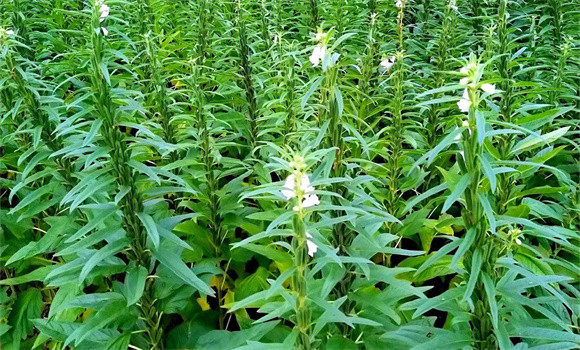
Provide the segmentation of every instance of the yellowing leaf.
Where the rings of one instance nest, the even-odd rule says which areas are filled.
[[[210,282],[210,286],[213,287],[220,287],[222,283],[223,278],[221,277],[223,276],[213,276]]]
[[[187,85],[183,83],[177,79],[173,79],[172,78],[171,83],[174,87],[179,88],[183,86],[185,86]]]
[[[201,307],[202,311],[206,311],[210,310],[210,306],[205,298],[198,297],[196,300],[199,306]]]
[[[443,227],[436,227],[436,230],[440,233],[446,234],[449,235],[454,235],[454,231],[451,226],[445,226]]]

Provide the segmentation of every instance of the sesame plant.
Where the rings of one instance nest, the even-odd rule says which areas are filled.
[[[165,0],[0,0],[0,349],[135,349],[257,350],[262,349],[451,349],[576,349],[580,347],[580,160],[579,48],[580,18],[577,2],[561,0]]]

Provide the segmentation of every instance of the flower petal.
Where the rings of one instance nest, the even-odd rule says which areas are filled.
[[[318,196],[315,194],[309,194],[311,195],[307,195],[304,199],[302,205],[303,208],[306,208],[318,205],[320,202]]]
[[[309,178],[306,174],[304,175],[303,175],[301,179],[301,183],[300,188],[304,191],[306,191],[310,187],[310,182]]]
[[[471,103],[470,101],[465,99],[461,99],[457,104],[458,108],[463,112],[469,112],[469,110]]]
[[[491,94],[495,93],[496,88],[494,84],[485,83],[481,85],[481,89],[485,92]]]
[[[306,243],[307,243],[308,255],[312,257],[313,257],[315,253],[316,253],[318,248],[316,244],[312,241],[311,240],[307,240]]]
[[[295,186],[295,176],[292,174],[287,177],[287,178],[283,186],[284,189],[281,190],[282,196],[283,194],[286,198],[288,200],[295,196],[294,188]]]

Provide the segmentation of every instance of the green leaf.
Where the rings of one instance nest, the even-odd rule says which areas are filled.
[[[470,179],[468,174],[464,174],[455,186],[450,194],[445,201],[442,209],[442,213],[444,213],[450,208],[452,204],[456,202],[463,193],[469,184],[470,183]]]
[[[481,271],[482,259],[482,252],[481,248],[477,248],[474,252],[472,257],[471,264],[471,268],[467,285],[463,298],[463,301],[471,300],[470,299]]]
[[[488,180],[489,181],[492,192],[494,194],[497,186],[497,180],[493,169],[487,157],[487,155],[483,154],[485,155],[480,156],[479,159],[484,174]]]
[[[69,335],[64,343],[64,347],[65,347],[74,341],[75,346],[77,346],[94,333],[101,330],[108,325],[119,318],[119,314],[121,314],[125,311],[124,304],[125,306],[125,301],[113,301],[92,315],[78,328]]]
[[[216,293],[205,283],[195,275],[189,267],[182,261],[180,257],[168,248],[167,248],[162,245],[160,250],[155,252],[154,257],[164,266],[174,273],[176,277],[177,277],[185,283],[190,285],[195,288],[201,293],[212,296]]]
[[[489,275],[485,272],[482,272],[482,278],[490,310],[492,324],[495,330],[498,330],[499,317],[498,316],[498,306],[496,300],[495,286]]]
[[[137,215],[143,224],[150,239],[156,249],[159,247],[160,241],[160,236],[157,227],[157,225],[154,220],[150,215],[143,213],[137,213]]]
[[[580,335],[569,332],[545,328],[535,327],[518,327],[513,330],[512,335],[518,337],[534,339],[556,341],[569,342],[576,343],[576,344],[580,343]]]
[[[359,349],[354,341],[339,335],[335,335],[329,339],[326,346],[326,350],[355,350]]]
[[[415,197],[407,202],[403,211],[406,213],[423,200],[428,198],[438,193],[447,189],[448,185],[447,183],[443,183],[441,184],[436,186]]]
[[[421,267],[420,271],[404,273],[400,275],[400,278],[405,279],[411,282],[422,282],[430,280],[434,278],[444,276],[455,273],[456,272],[449,267],[452,257],[449,255],[443,255],[429,261],[436,253],[435,252],[426,256],[412,257],[405,259],[397,267],[415,267],[413,268]]]
[[[531,135],[524,139],[514,146],[512,153],[518,153],[524,151],[528,151],[536,147],[549,144],[553,142],[567,133],[570,128],[569,126],[567,127],[563,127],[548,133],[544,135]]]
[[[22,284],[34,281],[43,281],[48,274],[57,266],[55,265],[48,265],[50,266],[45,266],[38,268],[31,272],[27,274],[22,275],[11,278],[0,280],[0,285],[6,285],[10,286]]]
[[[11,332],[13,340],[12,346],[17,349],[20,347],[20,341],[26,338],[26,337],[32,330],[32,324],[31,320],[40,317],[41,315],[43,303],[41,290],[36,288],[30,288],[25,290],[18,295],[8,318],[8,324],[11,328]]]
[[[110,243],[109,243],[92,255],[91,256],[84,265],[80,273],[79,278],[79,282],[82,283],[95,266],[96,266],[101,262],[126,248],[128,244],[128,239],[121,239]]]
[[[22,210],[31,204],[40,200],[40,198],[49,193],[53,193],[57,184],[53,182],[49,184],[41,187],[35,190],[24,197],[15,207],[10,210],[8,214],[12,214],[21,210]]]
[[[117,211],[117,207],[110,207],[101,211],[98,215],[93,218],[89,220],[89,222],[78,231],[66,240],[65,243],[70,243],[77,240],[84,235],[88,233],[98,226],[105,220],[111,216]]]
[[[477,196],[483,208],[486,217],[489,223],[491,231],[494,235],[496,231],[496,223],[495,216],[488,199],[487,195],[483,193],[479,192],[478,191]]]
[[[476,238],[477,232],[475,228],[471,227],[467,231],[464,235],[460,240],[461,242],[457,250],[452,259],[451,264],[452,267],[457,265],[458,261],[464,256],[467,251],[472,245]]]
[[[315,91],[319,86],[323,80],[323,78],[321,77],[317,77],[312,83],[310,87],[307,92],[303,95],[301,102],[301,109],[304,109],[310,98]]]
[[[146,268],[142,266],[135,266],[128,271],[125,278],[125,282],[124,286],[125,290],[125,295],[127,302],[127,306],[131,306],[139,301],[143,294],[146,280],[148,273]]]

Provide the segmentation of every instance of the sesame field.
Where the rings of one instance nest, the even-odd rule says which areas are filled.
[[[580,350],[580,0],[0,0],[0,350],[496,350]]]

